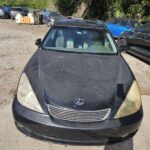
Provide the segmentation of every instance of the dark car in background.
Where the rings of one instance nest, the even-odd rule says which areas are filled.
[[[133,19],[119,18],[110,18],[112,19],[108,20],[105,24],[109,30],[112,34],[114,38],[119,38],[122,33],[128,31],[130,31],[140,25],[141,24],[137,21]]]
[[[0,9],[0,18],[6,18],[6,19],[10,18],[10,7],[5,5],[3,6],[1,6]]]
[[[56,21],[63,18],[63,17],[60,13],[56,12],[49,11],[45,11],[42,13],[43,19],[43,23],[49,25],[47,26],[52,26],[55,22]]]
[[[134,136],[139,129],[143,115],[141,99],[137,83],[132,72],[117,48],[115,42],[103,23],[98,23],[90,20],[62,19],[56,22],[49,31],[42,42],[40,38],[36,42],[39,48],[37,52],[32,57],[26,66],[20,78],[16,94],[13,103],[13,113],[16,125],[19,130],[29,136],[45,140],[70,144],[89,145],[94,145],[114,143],[126,140]]]
[[[27,8],[19,7],[12,7],[10,11],[10,15],[11,19],[15,19],[15,18],[18,13],[24,16],[26,16],[28,14],[29,10]]]
[[[124,41],[121,44],[126,46],[127,48],[127,52],[132,54],[133,55],[134,55],[149,63],[150,63],[150,22],[148,23],[147,23],[129,32],[126,32],[121,35],[120,41]]]

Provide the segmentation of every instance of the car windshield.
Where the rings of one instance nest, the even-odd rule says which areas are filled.
[[[53,27],[50,31],[47,36],[43,42],[43,49],[47,50],[64,51],[71,52],[90,53],[104,53],[113,54],[117,53],[117,50],[113,40],[109,33],[103,29],[93,29],[77,27]]]
[[[130,26],[129,22],[126,20],[121,20],[120,23],[120,25],[125,26]]]
[[[118,19],[114,18],[112,18],[106,22],[109,22],[107,23],[117,24],[118,23]]]

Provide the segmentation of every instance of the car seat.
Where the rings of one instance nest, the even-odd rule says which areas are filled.
[[[64,40],[63,31],[62,30],[58,30],[58,37],[56,39],[55,45],[56,47],[60,47],[63,48],[64,46]]]

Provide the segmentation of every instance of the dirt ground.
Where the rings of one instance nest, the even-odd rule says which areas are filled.
[[[150,65],[147,64],[125,53],[124,52],[123,56],[126,60],[133,71],[139,84],[142,97],[143,106],[144,110],[144,118],[140,130],[134,138],[122,143],[109,146],[102,146],[92,147],[84,146],[86,147],[74,146],[60,145],[52,143],[43,142],[29,138],[18,131],[15,127],[11,110],[11,106],[13,98],[13,94],[14,94],[19,77],[23,68],[32,55],[36,50],[36,46],[34,46],[34,43],[37,38],[43,38],[44,34],[48,31],[47,27],[43,25],[39,26],[21,25],[16,25],[14,21],[8,20],[0,20],[0,150],[61,150],[121,150],[150,150],[150,125],[149,127],[150,114]]]

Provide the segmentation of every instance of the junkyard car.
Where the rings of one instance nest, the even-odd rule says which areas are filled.
[[[141,24],[138,23],[138,21],[132,19],[118,18],[111,18],[111,19],[107,21],[105,25],[106,25],[109,30],[112,34],[114,38],[119,38],[119,37],[122,33],[126,31],[130,31]]]
[[[47,24],[48,26],[52,26],[55,22],[55,21],[63,18],[63,17],[60,13],[56,12],[51,12],[53,11],[48,12],[50,11],[47,11],[43,12],[43,23]]]
[[[126,45],[127,52],[133,55],[138,57],[147,62],[150,63],[150,22],[148,23],[143,25],[137,28],[136,28],[132,31],[123,33],[120,38],[119,40],[120,44],[124,45],[125,47]]]
[[[134,76],[130,69],[118,50],[114,41],[104,24],[97,24],[96,22],[88,20],[64,19],[57,21],[47,34],[42,42],[39,38],[36,42],[40,49],[35,53],[26,66],[20,78],[16,94],[14,98],[13,107],[13,112],[16,125],[19,130],[32,137],[45,140],[70,144],[93,145],[113,143],[123,141],[134,136],[138,130],[143,116],[142,105],[138,86]]]
[[[26,16],[28,12],[28,9],[27,8],[19,7],[12,7],[10,11],[10,13],[11,19],[15,19],[15,18],[17,14],[21,14],[22,16]]]
[[[5,6],[0,7],[0,18],[10,18],[10,7],[8,6],[3,5]]]

